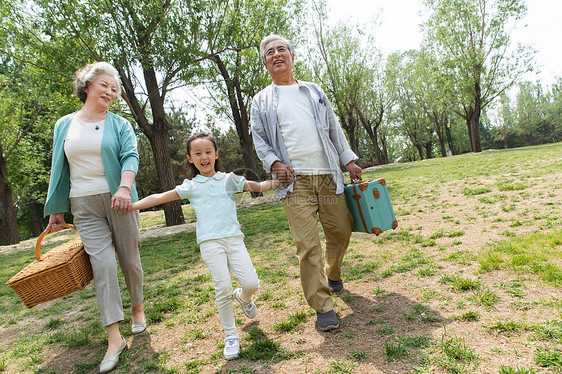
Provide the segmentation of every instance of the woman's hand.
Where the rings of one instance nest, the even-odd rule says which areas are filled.
[[[58,213],[56,214],[51,214],[49,218],[49,222],[46,228],[49,232],[56,232],[64,229],[65,228],[59,225],[65,223],[64,218],[64,214],[66,213]]]
[[[117,191],[112,197],[111,202],[111,207],[115,210],[119,212],[128,212],[131,208],[131,200],[130,193],[131,195],[131,190],[125,187],[120,187]]]

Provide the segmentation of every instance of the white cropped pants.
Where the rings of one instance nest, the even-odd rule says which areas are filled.
[[[243,236],[237,236],[224,238],[208,240],[200,243],[200,247],[202,258],[209,270],[214,283],[216,298],[216,303],[220,319],[227,337],[238,337],[233,310],[232,301],[233,288],[230,274],[232,274],[238,283],[242,291],[241,297],[244,302],[250,302],[252,296],[257,290],[259,286],[259,280],[243,240]]]

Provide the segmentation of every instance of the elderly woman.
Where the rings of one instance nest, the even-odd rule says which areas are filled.
[[[47,199],[45,205],[45,215],[50,215],[48,229],[53,232],[61,230],[60,223],[64,223],[64,215],[70,205],[75,224],[93,268],[95,287],[102,322],[108,333],[108,348],[100,367],[100,373],[105,373],[114,369],[122,352],[127,348],[127,342],[119,333],[118,322],[125,320],[117,274],[116,253],[130,295],[132,307],[132,334],[144,332],[146,325],[142,304],[143,298],[143,272],[139,255],[140,243],[138,211],[127,212],[132,203],[138,200],[134,182],[139,162],[135,136],[131,124],[123,118],[108,111],[109,107],[120,94],[120,81],[117,70],[106,62],[95,62],[77,71],[74,86],[77,96],[84,104],[81,109],[58,120],[55,126],[52,165]]]

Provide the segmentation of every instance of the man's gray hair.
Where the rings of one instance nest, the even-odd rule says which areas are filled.
[[[281,36],[274,34],[270,34],[264,38],[260,44],[260,56],[262,61],[265,65],[265,55],[266,53],[265,48],[270,42],[274,41],[279,40],[285,44],[291,54],[294,54],[294,47],[291,41],[288,40]]]
[[[76,77],[74,81],[74,90],[78,98],[84,103],[85,103],[87,95],[85,91],[89,83],[95,80],[96,76],[100,74],[108,74],[115,79],[117,86],[117,97],[119,97],[121,93],[121,83],[118,71],[113,66],[106,62],[96,62],[84,66],[76,72]]]

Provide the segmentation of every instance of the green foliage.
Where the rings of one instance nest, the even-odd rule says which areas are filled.
[[[514,333],[519,332],[525,329],[525,327],[522,323],[515,321],[498,321],[491,324],[488,328],[491,330],[496,331],[502,333]]]
[[[461,314],[463,315],[453,316],[452,320],[457,320],[469,322],[476,322],[480,320],[480,314],[474,311],[470,311],[468,312]]]
[[[497,374],[536,374],[537,372],[536,370],[532,368],[522,367],[514,367],[516,368],[509,367],[502,365],[499,370]]]
[[[562,353],[560,350],[554,349],[547,350],[542,348],[538,348],[535,354],[535,361],[538,365],[542,367],[546,367],[552,370],[558,371],[562,371]]]
[[[273,331],[284,332],[293,332],[298,330],[299,326],[306,321],[307,313],[303,311],[300,312],[290,313],[288,317],[288,321],[284,321],[275,323],[273,327]]]
[[[387,361],[391,362],[396,361],[405,357],[409,354],[403,341],[401,340],[396,340],[394,341],[389,341],[385,342],[384,349]]]
[[[508,26],[523,18],[526,11],[526,6],[524,0],[497,0],[488,2],[483,7],[481,2],[474,0],[424,0],[430,14],[424,25],[428,35],[427,42],[434,54],[439,55],[441,63],[441,70],[449,83],[447,87],[451,109],[457,114],[465,119],[471,139],[472,151],[481,152],[480,142],[481,122],[481,110],[490,104],[498,95],[512,86],[518,77],[533,69],[532,59],[534,51],[529,47],[509,48],[512,43]]]

